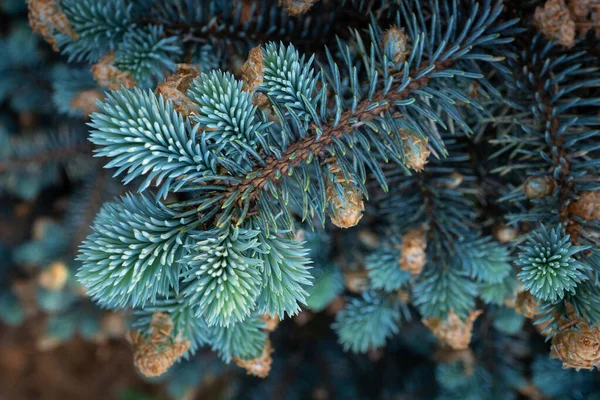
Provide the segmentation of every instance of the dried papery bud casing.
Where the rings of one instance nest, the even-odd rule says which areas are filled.
[[[575,39],[575,23],[569,9],[563,0],[548,0],[543,7],[537,7],[534,16],[534,24],[542,33],[547,39],[554,40],[560,44],[567,47],[573,47]]]
[[[92,113],[98,111],[97,101],[103,99],[104,95],[102,91],[98,89],[90,89],[79,92],[75,95],[72,100],[70,104],[71,108],[77,110],[81,110],[84,116],[87,117]]]
[[[410,52],[410,46],[408,38],[405,34],[403,29],[393,26],[384,32],[382,43],[385,54],[388,58],[396,64],[405,63],[407,54]]]
[[[346,288],[350,291],[354,293],[361,293],[368,289],[369,283],[368,275],[368,271],[364,270],[358,271],[344,271],[345,282]]]
[[[280,321],[277,315],[271,316],[266,314],[262,314],[264,315],[261,315],[261,318],[264,322],[266,326],[265,326],[264,330],[268,332],[273,332],[276,328],[278,325]]]
[[[498,226],[494,230],[494,236],[499,242],[504,243],[509,243],[513,241],[517,237],[518,233],[516,229],[512,227],[503,224]]]
[[[580,36],[584,36],[589,30],[593,28],[597,36],[600,35],[600,1],[596,0],[568,0],[568,6],[573,19],[575,20],[575,24]]]
[[[569,212],[574,215],[586,220],[600,220],[600,191],[585,191],[587,192],[582,192],[578,200],[572,203],[569,207]]]
[[[556,182],[552,178],[548,176],[544,176],[542,177],[531,177],[526,180],[524,187],[524,191],[527,198],[532,199],[540,199],[552,194],[556,186]]]
[[[424,325],[428,327],[441,342],[456,350],[462,350],[467,349],[472,337],[472,332],[474,321],[484,312],[481,310],[475,310],[469,314],[465,321],[462,321],[451,309],[446,320],[441,320],[437,318],[424,318],[422,321]]]
[[[100,86],[108,88],[108,89],[117,90],[123,86],[128,89],[134,87],[136,83],[135,79],[127,72],[121,71],[114,66],[115,57],[113,51],[100,59],[97,63],[92,66],[91,71],[95,79]]]
[[[579,324],[582,326],[573,326],[554,335],[552,339],[550,358],[562,360],[564,369],[573,368],[578,370],[583,369],[591,370],[600,364],[600,328],[596,327],[589,328],[586,324]]]
[[[246,369],[247,374],[255,376],[262,378],[266,378],[269,374],[271,369],[272,359],[271,355],[273,351],[270,340],[268,338],[264,345],[263,350],[260,356],[256,358],[248,360],[243,360],[236,357],[232,357],[233,361],[240,367]]]
[[[60,50],[56,41],[53,35],[55,31],[59,32],[75,40],[78,40],[78,34],[75,32],[67,18],[60,8],[58,0],[27,0],[28,10],[28,15],[29,23],[33,31],[39,34],[52,46],[53,50],[57,52]]]
[[[63,289],[68,279],[69,273],[67,266],[61,262],[54,262],[40,273],[37,277],[37,281],[40,286],[50,291],[59,291]]]
[[[192,64],[178,64],[176,72],[170,76],[164,81],[158,84],[155,93],[163,96],[163,98],[171,102],[175,110],[186,117],[194,113],[196,109],[194,104],[187,95],[187,90],[192,82],[199,74],[198,70]]]
[[[279,0],[279,6],[284,8],[289,14],[293,16],[297,16],[305,13],[319,0]]]
[[[250,92],[254,92],[256,88],[263,83],[264,77],[264,66],[262,49],[260,45],[250,50],[249,57],[240,69],[243,86],[243,90]],[[263,93],[254,93],[253,98],[253,104],[259,107],[263,107],[268,104],[268,99]]]
[[[253,92],[255,88],[263,83],[264,77],[263,69],[264,71],[263,53],[260,45],[250,50],[248,58],[241,68],[241,76],[243,84],[243,90]]]
[[[341,186],[343,190],[343,196],[340,195],[334,183],[330,181],[327,182],[326,197],[329,204],[329,214],[333,224],[341,228],[349,228],[357,225],[361,219],[364,208],[363,196],[361,191],[351,182],[346,181],[341,172],[337,166],[330,166],[330,171],[333,173],[336,180]]]
[[[540,305],[538,300],[528,291],[525,290],[518,293],[515,300],[513,307],[517,313],[529,319],[533,319],[540,309],[539,307]]]
[[[136,331],[130,331],[129,335],[129,339],[134,348],[134,363],[140,372],[147,377],[155,377],[163,374],[184,354],[188,351],[191,345],[191,341],[171,338],[172,322],[169,316],[163,313],[157,312],[153,314],[150,326],[150,333],[148,339]]]
[[[426,262],[426,249],[427,245],[426,236],[426,230],[424,226],[420,228],[411,230],[407,232],[402,236],[401,251],[399,262],[400,269],[411,272],[412,275],[419,275],[422,271]]]
[[[405,166],[418,172],[423,170],[425,165],[428,161],[430,154],[430,152],[427,147],[428,138],[422,138],[415,135],[407,130],[402,129],[400,133],[405,157],[404,162]]]

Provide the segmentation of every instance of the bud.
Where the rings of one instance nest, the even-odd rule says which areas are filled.
[[[455,189],[461,185],[463,183],[464,179],[464,175],[458,172],[454,172],[440,180],[442,181],[441,182],[440,186],[444,188],[451,189]]]
[[[534,14],[534,24],[536,28],[540,30],[547,39],[554,40],[560,44],[567,47],[573,47],[575,39],[575,23],[564,0],[548,0],[543,7],[537,7]]]
[[[266,326],[265,326],[264,330],[268,332],[273,332],[276,328],[278,325],[280,321],[277,315],[272,316],[265,314],[261,315],[261,317]]]
[[[88,89],[77,93],[73,98],[70,104],[70,108],[77,110],[81,110],[84,116],[86,117],[92,113],[98,111],[96,101],[103,98],[103,93],[98,89]]]
[[[155,377],[163,374],[184,354],[189,350],[192,342],[171,338],[172,322],[168,315],[160,312],[155,312],[152,317],[149,336],[147,340],[143,335],[136,331],[130,331],[129,338],[134,348],[134,364],[143,375],[147,377]]]
[[[516,238],[518,233],[516,229],[512,227],[508,226],[501,224],[503,225],[497,226],[494,230],[494,236],[499,242],[503,243],[507,243],[511,242]]]
[[[95,79],[100,86],[108,88],[108,89],[117,90],[123,86],[128,89],[134,87],[136,83],[135,79],[127,72],[121,71],[114,66],[115,57],[113,51],[100,59],[97,63],[92,66],[91,71]]]
[[[247,374],[256,376],[261,378],[265,378],[269,375],[271,367],[272,361],[271,353],[273,352],[270,341],[268,338],[263,346],[263,350],[260,356],[256,358],[248,360],[243,360],[236,357],[232,357],[233,361],[240,367],[246,369]]]
[[[579,198],[576,202],[571,203],[569,210],[571,214],[579,217],[586,220],[600,220],[600,191],[585,191],[587,192],[582,192]]]
[[[483,312],[482,310],[476,310],[470,313],[464,323],[451,309],[446,320],[441,320],[437,318],[424,318],[422,321],[434,334],[441,342],[456,350],[462,350],[467,349],[472,337],[472,330],[474,322]]]
[[[399,261],[400,269],[411,272],[412,275],[418,275],[421,273],[426,262],[426,252],[425,252],[427,244],[426,239],[426,231],[424,227],[408,231],[402,238],[401,249],[401,255]]]
[[[164,81],[158,84],[155,93],[163,96],[164,99],[169,101],[173,104],[174,110],[186,117],[194,113],[196,109],[194,104],[187,95],[188,88],[192,82],[199,74],[198,70],[191,64],[178,64],[176,72],[170,76]]]
[[[595,29],[596,36],[600,36],[600,2],[597,0],[568,0],[568,6],[580,36],[584,37],[590,28]]]
[[[243,83],[243,90],[253,93],[257,87],[263,83],[264,73],[263,53],[260,45],[250,50],[249,56],[247,60],[240,69]],[[258,107],[264,106],[269,103],[267,97],[261,93],[254,93],[253,98],[253,103]]]
[[[403,29],[394,26],[384,32],[382,43],[385,54],[389,60],[393,61],[396,64],[404,63],[406,61],[406,57],[410,50],[410,47],[407,36],[405,34]]]
[[[362,213],[364,210],[364,205],[362,193],[353,183],[345,180],[338,166],[330,166],[330,170],[336,178],[338,183],[341,184],[343,191],[343,196],[340,196],[335,185],[329,181],[327,185],[326,195],[330,208],[330,217],[333,224],[341,228],[349,228],[358,224],[362,217]]]
[[[529,319],[533,319],[540,309],[539,308],[540,304],[530,292],[525,289],[517,294],[517,296],[512,305],[510,302],[505,302],[505,305],[510,306],[515,309],[517,313]]]
[[[555,182],[552,178],[548,176],[542,177],[531,177],[526,180],[524,187],[524,191],[527,198],[532,199],[540,199],[552,194],[556,186]]]
[[[407,130],[402,129],[400,133],[405,157],[404,162],[405,166],[418,172],[423,170],[425,165],[427,162],[431,152],[427,148],[427,138],[422,138],[415,135]]]
[[[108,312],[102,317],[101,322],[101,329],[102,333],[109,337],[118,337],[122,338],[126,334],[127,330],[127,323],[123,314],[115,312]]]
[[[37,281],[40,286],[50,291],[59,291],[63,289],[68,279],[69,272],[67,266],[62,262],[54,262],[44,270],[37,276]]]
[[[319,0],[279,0],[279,6],[284,8],[291,16],[297,16],[305,13]]]
[[[369,285],[368,272],[365,270],[361,270],[359,271],[345,271],[344,273],[346,288],[350,291],[354,293],[362,293],[367,290]]]
[[[574,368],[578,370],[583,369],[591,370],[600,364],[600,328],[596,327],[591,328],[583,321],[579,321],[578,326],[571,326],[554,335],[552,341],[550,359],[560,359],[563,363],[563,369]]]
[[[60,50],[53,34],[58,32],[70,37],[71,39],[78,40],[78,35],[70,24],[66,16],[62,11],[57,0],[27,0],[28,10],[28,15],[29,23],[33,31],[39,34],[52,46],[53,50],[57,52]]]

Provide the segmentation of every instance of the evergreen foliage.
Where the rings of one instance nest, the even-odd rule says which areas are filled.
[[[160,371],[168,389],[180,396],[196,383],[192,375],[226,374],[238,398],[266,398],[285,388],[286,398],[386,398],[489,399],[545,396],[583,399],[600,389],[587,374],[560,370],[561,363],[541,356],[545,338],[566,369],[600,366],[600,283],[599,87],[597,40],[592,31],[566,48],[556,35],[586,31],[600,12],[594,1],[410,0],[279,1],[273,0],[28,0],[30,26],[58,53],[52,55],[25,25],[11,23],[0,39],[0,121],[0,201],[42,203],[56,190],[71,197],[64,207],[43,211],[54,219],[37,221],[17,243],[0,247],[0,256],[35,281],[36,307],[49,314],[46,335],[64,341],[76,334],[91,340],[106,334],[104,322],[111,311],[124,314],[139,371]],[[1,269],[0,320],[17,325],[28,315],[10,274]],[[232,365],[244,367],[250,375],[272,377],[250,389]],[[2,12],[24,13],[9,0],[0,1]]]

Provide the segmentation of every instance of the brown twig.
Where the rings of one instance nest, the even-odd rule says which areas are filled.
[[[393,106],[393,102],[404,99],[414,91],[427,84],[429,80],[428,76],[424,76],[413,81],[409,86],[400,92],[392,91],[384,95],[380,89],[371,99],[365,99],[358,104],[355,112],[347,111],[343,112],[337,126],[329,125],[324,127],[321,136],[311,135],[293,144],[285,151],[280,159],[270,156],[265,161],[265,165],[255,169],[249,174],[254,177],[244,179],[241,183],[229,187],[225,194],[222,204],[230,197],[236,193],[244,193],[248,190],[253,191],[249,195],[250,199],[256,200],[259,190],[263,189],[267,182],[276,180],[278,171],[283,175],[288,171],[290,165],[294,167],[307,160],[310,154],[318,154],[336,138],[340,138],[346,132],[351,131],[357,120],[359,122],[368,120],[381,113],[388,110]],[[452,65],[453,61],[447,60],[436,64],[434,71],[444,70]],[[375,103],[382,103],[378,108],[368,109]],[[317,126],[313,123],[309,128],[313,132],[317,130]]]

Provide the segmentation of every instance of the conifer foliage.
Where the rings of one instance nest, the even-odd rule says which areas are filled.
[[[532,377],[511,378],[507,370],[523,362],[520,355],[502,351],[529,320],[552,345],[552,356],[570,368],[596,368],[594,343],[600,321],[599,131],[600,80],[596,37],[600,5],[593,1],[504,2],[500,0],[281,1],[28,0],[30,26],[78,68],[78,83],[67,83],[65,67],[55,73],[55,102],[71,116],[89,115],[88,151],[126,188],[100,206],[77,253],[77,279],[97,305],[129,315],[135,364],[145,376],[167,376],[207,347],[256,376],[265,378],[277,360],[276,322],[294,319],[300,326],[322,310],[335,315],[331,326],[343,350],[370,355],[390,342],[404,341],[427,354],[409,334],[414,325],[439,349],[434,356],[440,397],[496,398],[501,393],[523,393],[554,366],[536,358]],[[1,186],[23,193],[14,183],[22,173],[9,167],[37,152],[35,145],[14,146],[0,153]],[[80,137],[42,144],[48,149],[82,141]],[[488,371],[486,363],[498,365],[498,371]],[[403,386],[403,395],[419,396]],[[52,156],[52,166],[65,161]]]

